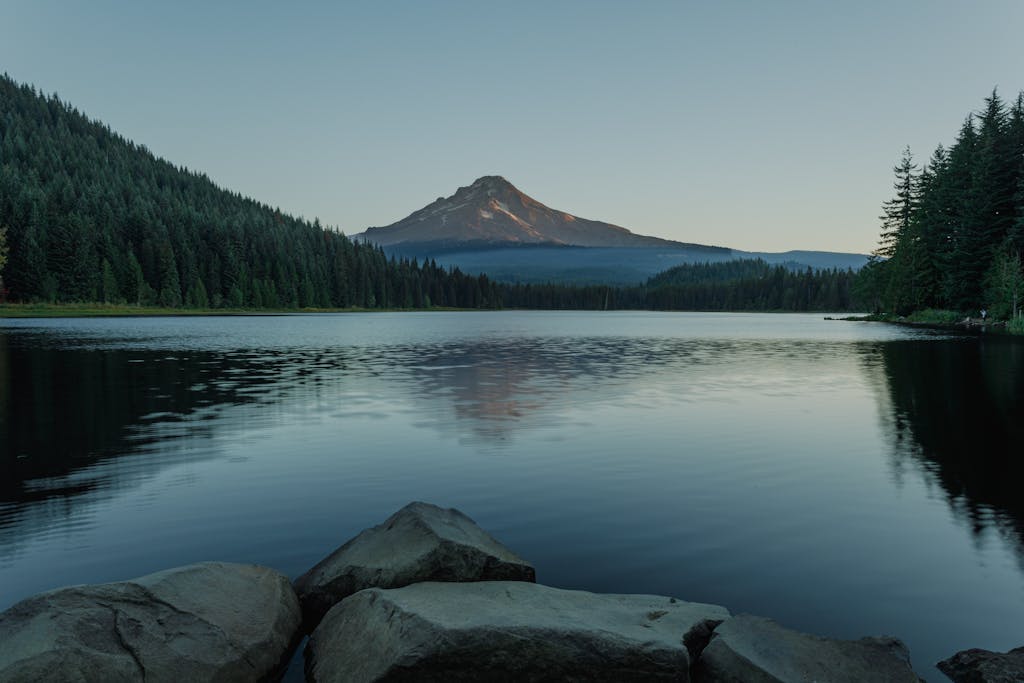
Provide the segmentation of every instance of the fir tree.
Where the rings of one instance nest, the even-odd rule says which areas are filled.
[[[5,225],[0,224],[0,301],[6,300],[6,290],[4,286],[3,273],[5,267],[8,259],[9,248],[7,242],[7,236],[8,230]]]
[[[994,318],[1017,318],[1020,313],[1021,298],[1024,294],[1024,271],[1022,271],[1021,254],[1010,239],[1006,239],[998,251],[986,278],[988,293],[988,307]]]
[[[882,228],[879,247],[874,251],[877,256],[887,258],[893,256],[897,245],[909,230],[912,216],[917,208],[918,197],[916,173],[918,168],[913,162],[913,158],[910,148],[906,146],[898,163],[893,169],[895,174],[894,187],[896,193],[895,197],[883,203]]]

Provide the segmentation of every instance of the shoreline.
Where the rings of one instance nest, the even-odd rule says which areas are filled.
[[[735,314],[812,315],[837,312],[817,310],[708,310],[629,308],[600,309],[580,308],[522,308],[518,307],[484,308],[437,307],[421,308],[365,308],[357,307],[335,308],[270,308],[266,309],[226,308],[166,308],[155,306],[138,306],[123,304],[34,304],[6,303],[0,305],[0,319],[98,318],[197,317],[242,317],[253,316],[276,317],[292,315],[305,315],[351,313],[403,313],[532,311],[557,313],[580,312],[606,313],[623,312]],[[824,318],[828,320],[861,320],[852,315],[848,318]]]
[[[945,317],[930,318],[926,316],[914,320],[914,316],[896,316],[870,314],[861,316],[831,317],[826,317],[825,320],[851,322],[875,322],[924,329],[930,329],[971,333],[976,335],[989,334],[1014,337],[1021,336],[1021,333],[1010,329],[1007,321],[973,318],[968,316],[958,320],[950,320]]]
[[[486,310],[491,309],[468,309],[443,307],[421,308],[362,308],[356,307],[338,308],[222,309],[175,309],[114,304],[0,304],[0,319],[94,318],[205,317],[227,316],[238,317],[277,317],[298,314],[375,313],[400,312],[452,312]]]

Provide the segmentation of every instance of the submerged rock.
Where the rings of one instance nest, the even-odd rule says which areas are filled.
[[[371,587],[396,588],[423,581],[465,582],[490,580],[535,581],[535,569],[479,527],[466,515],[455,509],[444,509],[424,502],[413,502],[399,510],[382,524],[365,530],[339,548],[295,581],[295,588],[301,601],[308,626],[313,627],[333,605],[358,591]]]
[[[401,680],[472,681],[487,680],[567,680],[592,681],[689,680],[690,657],[685,643],[698,643],[714,625],[730,616],[724,607],[678,601],[668,597],[644,595],[605,595],[559,589],[523,582],[481,582],[473,583],[421,583],[393,590],[371,589],[357,593],[333,608],[315,631],[306,650],[307,679],[316,682]]]
[[[301,615],[298,600],[287,578],[273,570],[256,566],[209,562],[167,570],[124,582],[68,587],[33,596],[0,613],[0,681],[147,681],[152,683],[190,681],[271,681],[279,672],[299,630]]]
[[[1024,679],[1024,646],[1005,653],[999,653],[976,648],[962,651],[945,660],[939,662],[936,667],[956,683],[1021,683]]]
[[[809,683],[813,681],[836,683],[885,683],[896,682],[919,683],[921,679],[912,671],[906,646],[894,637],[872,637],[849,641],[824,638],[787,629],[767,618],[742,615],[730,619],[718,626],[694,668],[694,680],[700,683]]]

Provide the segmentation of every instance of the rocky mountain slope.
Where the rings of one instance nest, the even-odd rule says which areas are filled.
[[[383,227],[372,227],[355,237],[384,246],[408,243],[428,243],[497,245],[567,245],[589,247],[691,248],[700,246],[636,234],[622,227],[603,222],[581,218],[549,207],[526,195],[501,176],[484,176],[446,198],[440,198],[396,223]]]

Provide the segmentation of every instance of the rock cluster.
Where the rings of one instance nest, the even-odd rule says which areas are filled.
[[[599,595],[520,582],[484,582],[480,583],[421,583],[398,589],[362,591],[334,607],[314,633],[307,648],[307,679],[314,681],[440,680],[449,681],[513,680],[644,681],[651,680],[686,681],[691,659],[683,642],[698,639],[730,615],[723,607],[677,601],[666,597],[641,595]]]
[[[211,562],[168,570],[124,582],[68,587],[28,598],[0,614],[0,682],[55,681],[148,681],[153,683],[188,681],[268,681],[277,679],[298,635],[301,618],[299,602],[287,578],[274,570],[255,566]]]
[[[314,627],[329,609],[348,596],[367,588],[397,588],[420,582],[466,582],[492,580],[535,581],[534,568],[480,528],[466,515],[455,509],[445,509],[426,503],[414,502],[404,507],[381,524],[364,531],[340,547],[294,582],[308,623]]]
[[[917,683],[906,648],[898,639],[885,637],[845,641],[798,633],[759,616],[733,616],[723,607],[649,595],[608,595],[536,585],[534,568],[457,511],[413,502],[378,526],[360,533],[295,581],[294,587],[280,573],[261,567],[221,563],[191,565],[123,582],[65,588],[31,597],[0,614],[0,681],[270,681],[278,679],[303,633],[312,632],[305,651],[306,680],[318,682],[423,681],[647,681],[748,682],[865,681]],[[939,664],[955,681],[1019,681],[1024,648],[1003,654],[969,650]]]
[[[694,671],[697,681],[766,683],[809,681],[828,681],[832,683],[859,683],[865,681],[876,683],[919,683],[919,679],[910,666],[908,649],[900,640],[890,637],[871,637],[850,641],[830,639],[789,630],[766,618],[748,615],[740,615],[726,621],[717,627],[708,645],[701,653]]]
[[[1024,683],[1024,646],[1005,653],[999,653],[976,648],[961,651],[937,664],[938,668],[956,683]]]

